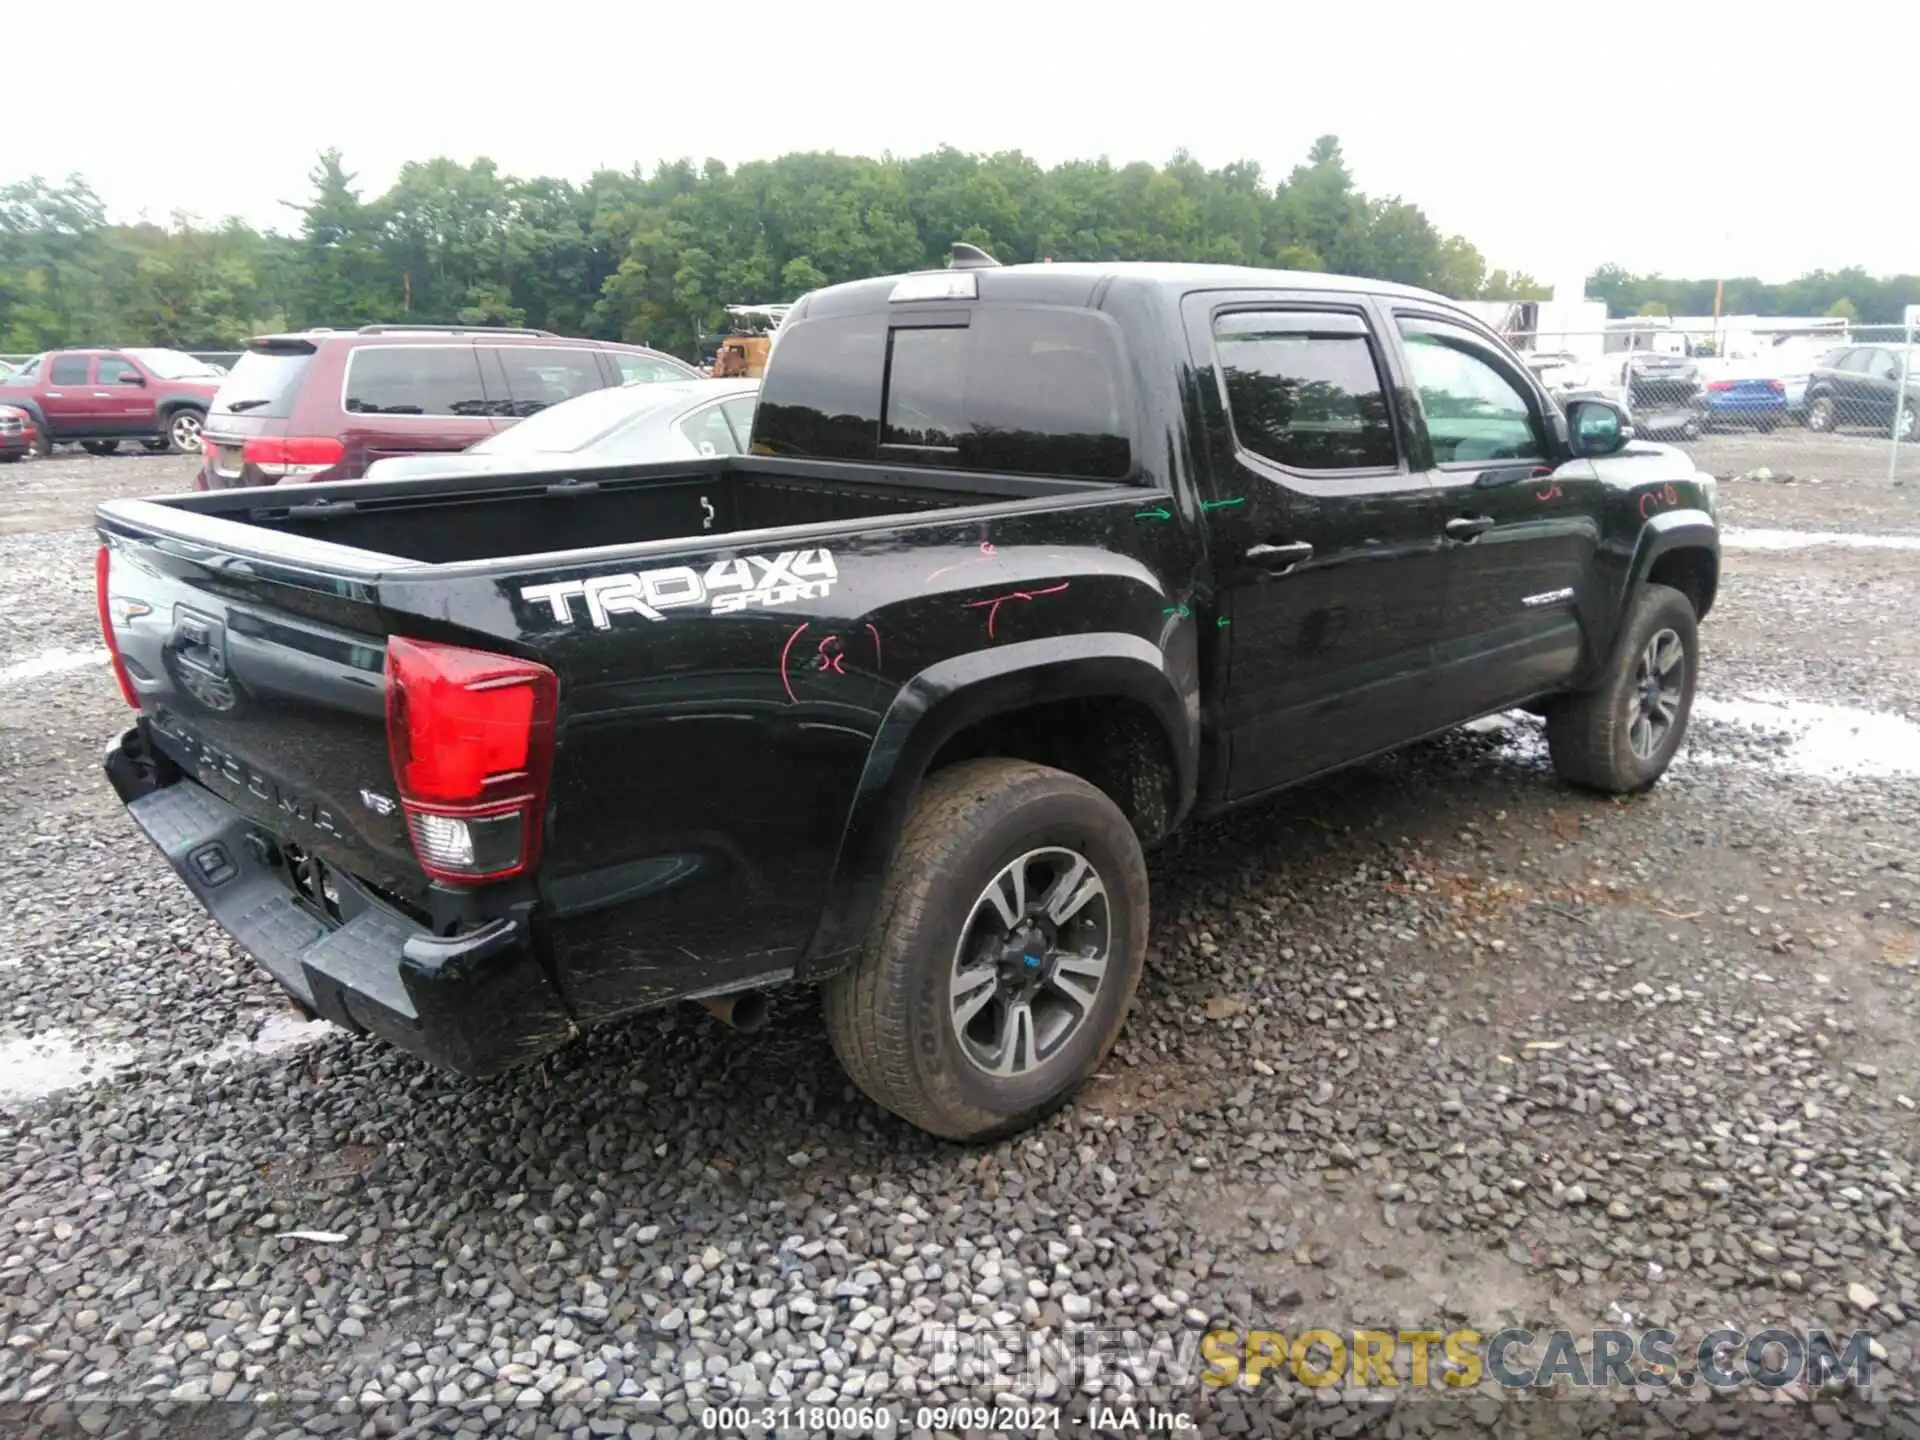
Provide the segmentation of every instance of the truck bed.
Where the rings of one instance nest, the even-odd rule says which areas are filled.
[[[686,464],[605,466],[474,477],[217,492],[165,499],[169,506],[359,550],[429,564],[497,560],[524,554],[561,552],[918,514],[970,505],[1111,488],[1101,484],[995,476],[865,473],[857,467],[773,461],[727,459]]]

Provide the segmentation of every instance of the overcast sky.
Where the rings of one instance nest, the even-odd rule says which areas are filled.
[[[1920,53],[1920,5],[1903,0],[1831,8],[1671,2],[1660,6],[1192,3],[858,5],[820,1],[531,5],[197,0],[177,16],[65,15],[72,40],[6,71],[8,124],[0,180],[84,173],[117,218],[237,215],[289,230],[316,152],[337,145],[371,196],[410,158],[492,156],[508,173],[570,176],[685,156],[738,162],[805,148],[906,156],[946,143],[969,150],[1021,149],[1046,164],[1077,157],[1163,161],[1183,146],[1209,166],[1249,157],[1282,179],[1320,133],[1337,133],[1360,186],[1372,195],[1399,194],[1478,246],[1489,262],[1558,281],[1607,260],[1671,275],[1789,277],[1815,267],[1920,271],[1919,99],[1898,77]],[[1863,80],[1844,79],[1845,60],[1864,63]],[[1870,92],[1875,55],[1889,83]]]

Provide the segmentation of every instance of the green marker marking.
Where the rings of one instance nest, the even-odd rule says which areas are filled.
[[[1216,628],[1224,628],[1231,624],[1229,619],[1225,617],[1218,617],[1216,620]]]
[[[1138,520],[1150,520],[1168,521],[1172,519],[1172,513],[1164,508],[1155,508],[1136,512],[1134,518]]]
[[[1234,507],[1244,504],[1245,496],[1226,499],[1202,501],[1202,511],[1209,511],[1217,509]]]
[[[1187,618],[1191,613],[1188,607],[1184,605],[1169,607],[1163,610],[1163,615]]]

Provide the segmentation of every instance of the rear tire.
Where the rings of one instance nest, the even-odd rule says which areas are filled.
[[[8,453],[10,454],[0,455],[0,464],[10,464],[17,463],[24,458],[22,453]]]
[[[114,454],[118,447],[118,442],[113,440],[93,440],[81,442],[82,447],[87,453],[102,457]]]
[[[985,758],[936,773],[924,784],[900,839],[863,948],[851,967],[829,980],[823,999],[827,1028],[836,1053],[853,1082],[877,1103],[930,1134],[961,1141],[984,1141],[1024,1129],[1066,1102],[1105,1059],[1123,1025],[1143,968],[1148,922],[1148,884],[1139,838],[1108,796],[1073,775],[1022,761]]]
[[[166,424],[166,439],[169,447],[175,454],[199,453],[201,449],[201,434],[203,415],[199,410],[182,409],[173,413]]]
[[[1650,789],[1664,774],[1683,741],[1699,672],[1697,624],[1691,603],[1683,593],[1668,586],[1645,584],[1628,614],[1610,673],[1592,690],[1563,698],[1549,710],[1546,729],[1551,759],[1558,774],[1573,785],[1609,794],[1636,794]]]

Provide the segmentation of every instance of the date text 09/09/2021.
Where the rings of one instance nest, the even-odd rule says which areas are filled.
[[[880,1436],[927,1431],[941,1433],[982,1431],[1008,1434],[1057,1433],[1073,1419],[1104,1433],[1175,1433],[1195,1430],[1195,1419],[1179,1410],[1137,1405],[1096,1406],[1075,1417],[1058,1405],[959,1404],[911,1407],[895,1402],[872,1404],[727,1404],[703,1407],[698,1417],[702,1429],[719,1433],[797,1429]]]

